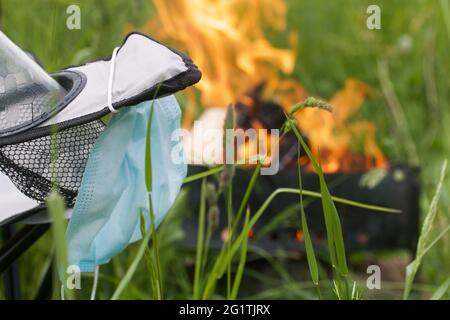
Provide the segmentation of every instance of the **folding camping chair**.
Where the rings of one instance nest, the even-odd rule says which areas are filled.
[[[0,197],[1,211],[0,215],[2,234],[4,245],[0,250],[0,274],[4,273],[5,295],[7,299],[20,299],[20,289],[19,268],[17,259],[47,231],[50,225],[46,213],[45,206],[27,197],[20,192],[4,174],[0,174]],[[38,299],[43,299],[48,297],[50,293],[52,277],[52,271],[49,267],[36,297]],[[19,223],[24,224],[24,227],[17,231],[15,225]],[[71,214],[69,209],[68,214]]]
[[[6,271],[7,298],[20,299],[17,259],[49,229],[50,221],[46,213],[45,200],[55,185],[68,206],[67,217],[69,217],[79,189],[90,150],[105,127],[102,117],[120,108],[172,94],[198,82],[202,75],[190,58],[161,44],[148,36],[138,33],[130,33],[119,48],[115,49],[110,59],[100,60],[62,70],[50,76],[35,62],[0,31],[0,225],[3,235],[3,246],[0,250],[0,275]],[[51,287],[52,271],[50,266],[36,298],[48,298]],[[15,226],[19,223],[24,225],[19,231]]]

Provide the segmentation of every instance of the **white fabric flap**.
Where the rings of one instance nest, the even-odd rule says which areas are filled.
[[[133,33],[127,37],[126,41],[120,48],[116,57],[112,96],[113,104],[134,97],[151,88],[180,74],[189,69],[181,56],[159,43],[141,34]],[[86,75],[87,81],[86,86],[74,100],[53,118],[40,125],[42,127],[52,124],[74,119],[100,111],[107,107],[107,91],[110,68],[110,61],[101,60],[77,67],[66,69],[81,72]]]

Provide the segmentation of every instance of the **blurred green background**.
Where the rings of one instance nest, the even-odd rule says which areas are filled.
[[[269,38],[278,46],[287,46],[287,31],[296,30],[299,36],[299,52],[294,77],[312,94],[328,99],[341,88],[348,77],[356,78],[370,85],[376,93],[365,101],[359,117],[373,120],[377,126],[378,142],[390,161],[407,163],[421,167],[423,187],[421,201],[422,212],[426,212],[436,187],[440,168],[444,160],[450,158],[450,24],[450,2],[422,0],[351,0],[321,1],[288,0],[288,27],[285,33],[269,34]],[[3,0],[0,7],[1,13],[0,28],[14,41],[24,49],[34,53],[50,73],[71,65],[110,55],[112,49],[122,42],[125,25],[130,24],[140,26],[153,16],[152,0],[89,0],[84,1],[64,0]],[[174,243],[183,237],[176,207],[158,233],[162,240],[163,264],[168,285],[168,298],[187,298],[192,291],[188,265],[192,262],[192,254],[188,252],[182,254]],[[292,279],[284,255],[270,259],[271,271],[261,275],[248,268],[247,275],[268,284],[259,297],[282,298],[309,298],[306,269],[302,279]],[[446,235],[425,259],[414,297],[426,297],[450,277],[450,247],[449,235]],[[49,264],[50,238],[47,234],[21,259],[24,297],[32,297],[41,279],[44,267]],[[102,269],[99,291],[99,298],[108,298],[137,249],[133,246]],[[436,224],[436,233],[450,223],[449,195],[450,179],[447,178],[439,206]],[[143,273],[137,273],[123,298],[146,298],[148,284]],[[382,30],[368,30],[366,26],[366,7],[374,3],[381,7]],[[81,8],[81,30],[68,30],[65,26],[67,17],[66,7],[77,3]],[[398,297],[402,285],[394,281],[383,290],[382,297]],[[403,253],[383,254],[383,259],[397,259]],[[183,207],[183,194],[177,205]]]

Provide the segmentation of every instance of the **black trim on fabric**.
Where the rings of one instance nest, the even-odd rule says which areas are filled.
[[[131,32],[126,37],[118,51],[123,47],[129,37],[133,35],[140,35],[165,47],[180,57],[188,69],[176,75],[169,79],[157,84],[146,90],[132,97],[113,103],[115,110],[125,106],[135,105],[141,102],[170,95],[182,90],[200,81],[202,75],[199,69],[188,56],[174,49],[168,47],[156,40],[146,35],[139,32]],[[55,130],[61,131],[69,128],[87,123],[98,119],[110,113],[109,107],[105,106],[104,108],[96,112],[66,121],[43,127],[36,127],[12,136],[0,138],[0,146],[21,143],[49,135]],[[69,72],[76,72],[67,68],[56,74],[63,74]],[[68,67],[73,69],[87,64],[81,64],[81,65]],[[108,61],[111,59],[99,59],[95,61]],[[86,82],[86,77],[84,74],[84,85]],[[82,74],[78,70],[76,74]]]
[[[88,115],[47,126],[35,128],[22,133],[20,136],[13,136],[2,139],[0,139],[0,147],[8,145],[11,145],[25,142],[44,137],[50,135],[52,131],[62,131],[69,128],[80,125],[99,119],[110,112],[107,107],[99,111]]]
[[[36,204],[36,207],[13,215],[9,217],[4,220],[0,221],[0,227],[5,226],[11,224],[18,223],[25,219],[32,217],[37,214],[39,213],[43,213],[47,211],[47,208],[45,204]]]

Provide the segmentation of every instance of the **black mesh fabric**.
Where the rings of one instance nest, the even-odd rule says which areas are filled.
[[[56,183],[68,206],[73,206],[83,177],[84,169],[92,147],[100,133],[104,130],[105,126],[99,119],[88,123],[57,132],[51,136],[47,136],[12,145],[0,146],[0,170],[9,177],[19,190],[29,197],[42,202],[46,199],[52,188],[53,183]]]

